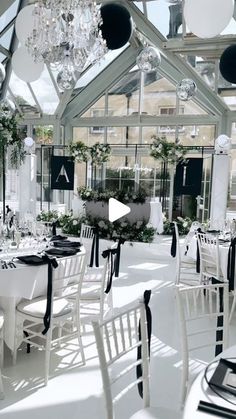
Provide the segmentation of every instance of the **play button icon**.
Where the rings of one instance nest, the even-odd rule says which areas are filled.
[[[108,217],[110,222],[113,222],[120,218],[121,218],[129,213],[130,213],[131,209],[126,205],[125,205],[119,201],[113,198],[110,198],[109,200],[108,213]]]

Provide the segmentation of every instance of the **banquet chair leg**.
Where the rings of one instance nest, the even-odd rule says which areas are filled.
[[[61,344],[62,330],[62,324],[60,323],[58,327],[58,339],[60,339],[58,344],[59,348],[61,348]]]
[[[236,291],[234,291],[234,296],[233,301],[230,312],[229,319],[229,324],[230,324],[233,314],[233,313],[235,309],[236,303]]]
[[[3,386],[2,377],[1,370],[0,372],[0,398],[1,400],[4,399],[5,395],[4,394],[4,390]]]
[[[86,362],[84,350],[82,338],[81,334],[81,330],[82,326],[81,323],[78,308],[76,311],[76,325],[78,337],[78,341],[80,349],[82,362],[84,366],[86,363]]]
[[[1,330],[1,334],[0,339],[1,340],[0,345],[0,368],[2,369],[4,361],[4,343],[3,334],[3,330]]]
[[[47,333],[46,345],[45,350],[45,386],[47,386],[48,382],[49,375],[50,357],[51,342],[52,338],[52,328],[50,327]]]

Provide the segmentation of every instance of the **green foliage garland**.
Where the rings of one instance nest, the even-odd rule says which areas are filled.
[[[147,195],[146,192],[141,189],[138,191],[134,192],[130,192],[122,190],[114,190],[116,191],[106,190],[104,191],[96,190],[84,187],[78,188],[78,192],[82,200],[87,201],[99,201],[108,202],[110,198],[113,198],[118,200],[124,203],[145,203]]]

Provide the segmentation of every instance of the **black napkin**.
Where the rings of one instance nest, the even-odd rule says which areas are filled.
[[[176,256],[176,249],[177,241],[175,227],[173,223],[172,237],[171,250],[171,256],[174,257]]]
[[[60,247],[66,248],[64,247],[73,248],[79,248],[81,245],[81,243],[79,242],[67,240],[57,240],[59,241],[55,241],[54,244],[55,247],[59,247],[62,248]]]
[[[52,248],[45,250],[45,253],[59,257],[67,256],[71,256],[76,254],[81,251],[80,250],[79,248],[72,248],[67,247],[63,248]]]
[[[42,332],[43,335],[45,335],[50,327],[51,308],[52,288],[52,269],[57,267],[58,266],[57,262],[55,258],[51,258],[46,254],[41,256],[33,255],[19,256],[18,259],[23,262],[27,264],[34,265],[40,265],[47,264],[48,266],[48,274],[47,295],[47,301],[45,314],[43,319],[45,328]],[[30,350],[30,346],[28,344],[27,346],[27,352],[31,351]]]
[[[227,275],[227,278],[229,282],[229,291],[234,290],[234,284],[235,270],[235,266],[236,248],[236,238],[232,238],[228,253]]]
[[[36,255],[27,255],[25,256],[18,256],[17,259],[22,262],[26,264],[33,265],[41,265],[45,264],[45,260],[41,257]]]
[[[53,235],[50,240],[51,241],[66,240],[67,238],[67,236],[57,235]]]
[[[209,233],[214,234],[219,234],[220,232],[220,230],[217,230],[211,229],[206,231]]]
[[[151,311],[149,305],[149,303],[151,295],[151,290],[145,290],[143,297],[145,306],[146,314],[147,329],[148,343],[149,359],[150,357],[150,347],[151,343],[152,323],[152,316]],[[142,375],[142,366],[140,363],[136,368],[136,374],[138,380]],[[137,349],[137,361],[141,360],[142,354],[142,345],[139,345]],[[138,391],[141,398],[143,398],[143,383],[142,381],[138,383]],[[139,341],[141,341],[141,330],[140,319],[139,321],[139,328],[138,326],[139,332]]]

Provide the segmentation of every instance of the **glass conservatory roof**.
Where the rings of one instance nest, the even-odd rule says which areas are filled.
[[[183,25],[180,24],[176,33],[171,33],[170,18],[172,3],[166,0],[132,1],[127,0],[122,2],[129,9],[134,22],[134,30],[130,43],[118,50],[108,52],[100,64],[96,64],[87,68],[78,79],[73,92],[62,92],[57,86],[56,80],[57,72],[51,70],[46,67],[38,80],[32,83],[26,83],[18,78],[11,69],[11,55],[17,47],[17,42],[14,31],[14,21],[22,4],[27,5],[28,1],[22,2],[15,0],[0,0],[0,60],[6,67],[8,75],[2,86],[1,95],[10,95],[21,108],[23,113],[31,113],[41,115],[62,115],[68,104],[73,104],[73,100],[96,78],[104,71],[118,58],[123,59],[123,52],[131,45],[130,52],[136,47],[138,56],[140,49],[140,41],[148,43],[159,48],[163,54],[163,62],[159,72],[173,83],[179,81],[181,74],[194,79],[198,86],[199,92],[197,103],[205,100],[210,102],[214,94],[215,106],[219,113],[225,110],[235,110],[235,95],[236,91],[235,86],[228,83],[219,75],[219,58],[222,51],[231,43],[231,38],[236,34],[236,22],[234,16],[226,29],[216,39],[218,44],[223,40],[222,49],[218,48],[218,53],[215,55],[214,42],[209,43],[209,50],[203,40],[189,34],[188,27],[183,37]],[[139,46],[133,42],[134,38],[139,40]],[[181,12],[182,6],[180,2],[177,6]],[[114,86],[118,80],[114,77]],[[209,100],[205,98],[210,94]],[[106,88],[104,80],[104,92]],[[179,65],[181,59],[181,69]],[[186,67],[186,75],[184,70]]]

